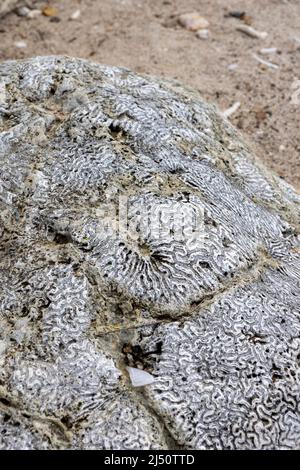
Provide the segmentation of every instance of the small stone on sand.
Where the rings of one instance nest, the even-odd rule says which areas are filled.
[[[209,37],[210,31],[207,29],[201,29],[196,32],[196,36],[201,39],[208,39]]]
[[[188,13],[180,15],[178,19],[179,24],[186,29],[192,31],[197,31],[201,29],[206,29],[209,27],[209,23],[207,19],[195,12],[192,13]]]
[[[58,9],[55,7],[50,5],[46,5],[42,10],[43,15],[49,17],[53,17],[57,16],[58,12]]]

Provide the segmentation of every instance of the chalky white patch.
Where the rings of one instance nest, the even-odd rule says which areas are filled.
[[[131,367],[127,367],[132,385],[135,387],[140,387],[152,384],[155,380],[153,376],[147,372],[143,370],[136,368]]]

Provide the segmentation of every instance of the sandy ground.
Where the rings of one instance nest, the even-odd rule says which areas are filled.
[[[300,181],[300,0],[66,0],[48,2],[58,10],[54,17],[39,16],[33,19],[18,16],[14,11],[0,20],[0,61],[49,54],[64,54],[86,58],[102,63],[127,67],[138,72],[175,78],[199,90],[204,98],[216,104],[223,111],[238,100],[242,105],[230,119],[252,143],[257,153],[267,165],[299,189]],[[197,38],[195,34],[182,28],[177,21],[178,15],[196,10],[210,22],[210,37],[206,40]],[[240,19],[225,16],[229,11],[246,11],[252,17],[252,26],[259,30],[269,32],[266,39],[254,39],[237,30],[237,26],[244,24]],[[278,66],[273,68],[260,64],[253,54]],[[277,47],[277,52],[262,55],[260,49]],[[77,20],[71,20],[70,16],[79,8],[81,13]],[[37,0],[34,8],[41,8],[48,3]],[[34,0],[23,0],[21,4],[33,5]]]

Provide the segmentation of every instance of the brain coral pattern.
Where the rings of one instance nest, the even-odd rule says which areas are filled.
[[[234,128],[212,106],[205,103],[197,93],[173,81],[137,75],[126,69],[101,66],[83,60],[58,57],[48,57],[2,63],[0,69],[0,448],[33,449],[294,449],[300,447],[300,244],[299,231],[300,197],[294,189],[264,168]],[[138,388],[131,386],[126,366],[143,369],[154,376],[153,384]],[[178,237],[173,219],[167,217],[173,207],[185,222],[184,230],[195,226],[200,228]],[[126,209],[125,230],[116,221],[123,222],[124,201]],[[149,226],[151,216],[157,221]]]

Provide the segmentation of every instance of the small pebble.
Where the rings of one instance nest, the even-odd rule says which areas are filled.
[[[81,13],[82,12],[78,9],[76,10],[70,15],[70,19],[72,20],[76,20],[80,17]]]
[[[210,32],[208,29],[200,29],[196,32],[196,36],[201,39],[204,39],[205,40],[209,38]]]
[[[260,49],[260,53],[263,55],[271,54],[276,53],[278,49],[275,47],[271,48],[264,48]]]
[[[50,18],[50,22],[55,23],[59,23],[61,20],[59,17],[55,16]]]
[[[25,6],[23,6],[19,7],[16,11],[17,15],[21,17],[27,17],[30,12],[30,9],[29,8]]]
[[[265,39],[268,35],[268,33],[266,32],[261,32],[254,29],[253,27],[245,25],[239,25],[237,28],[237,30],[242,32],[253,38],[261,39]]]
[[[15,47],[22,49],[26,48],[27,47],[27,43],[24,41],[17,41],[14,43]]]
[[[246,15],[245,11],[231,11],[226,15],[224,16],[228,17],[232,17],[240,19],[244,19],[242,18]]]
[[[237,69],[238,68],[238,64],[237,63],[233,63],[228,65],[228,70],[232,71]]]
[[[253,23],[253,18],[249,15],[247,15],[245,11],[232,11],[225,15],[225,17],[233,17],[239,19],[245,23],[245,24],[250,25]]]
[[[41,15],[43,13],[40,10],[36,9],[32,10],[31,9],[27,15],[27,18],[32,19],[33,19]]]
[[[253,17],[252,17],[249,15],[245,15],[243,18],[244,23],[247,25],[252,25],[253,23]]]
[[[209,23],[207,19],[195,12],[193,13],[188,13],[180,15],[178,19],[179,24],[186,29],[192,31],[197,31],[201,29],[206,29],[209,27]]]
[[[55,7],[50,5],[46,5],[42,10],[43,15],[49,17],[56,17],[58,13],[58,9]]]
[[[261,64],[269,68],[276,69],[277,69],[280,67],[276,64],[274,64],[270,62],[266,61],[262,59],[258,56],[256,54],[252,54],[252,55],[254,58],[256,60]]]
[[[223,112],[222,114],[224,118],[228,118],[233,114],[240,108],[241,104],[240,102],[235,102],[232,106],[224,111]]]

